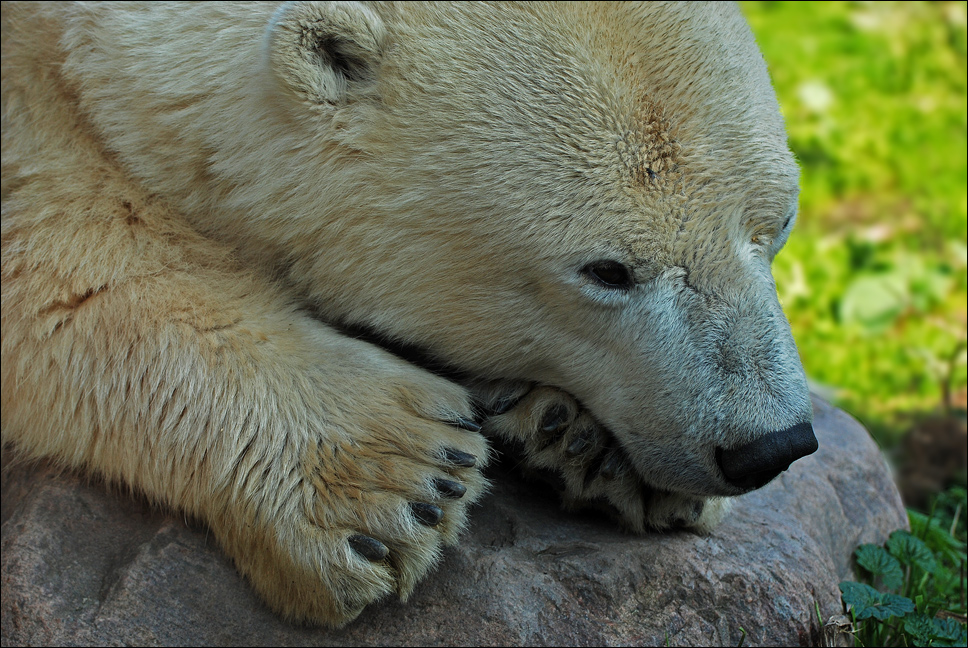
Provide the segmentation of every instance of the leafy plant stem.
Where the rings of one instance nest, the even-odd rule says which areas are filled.
[[[953,408],[952,387],[955,379],[957,363],[961,355],[966,349],[968,345],[968,341],[964,340],[960,340],[947,360],[945,374],[942,378],[942,392],[944,413],[946,417],[951,417]],[[955,522],[959,518],[955,516]]]

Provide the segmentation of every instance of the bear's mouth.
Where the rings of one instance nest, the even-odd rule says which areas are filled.
[[[794,461],[814,453],[819,447],[810,421],[804,421],[783,430],[768,432],[753,441],[737,447],[718,447],[715,451],[715,462],[721,474],[721,480],[735,490],[733,494],[741,494],[762,488],[786,470]],[[344,334],[376,345],[404,360],[442,377],[465,385],[471,377],[467,372],[450,365],[425,348],[416,345],[403,342],[393,336],[361,323],[334,322],[330,320],[322,320]]]

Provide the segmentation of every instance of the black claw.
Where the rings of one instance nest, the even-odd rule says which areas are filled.
[[[676,527],[688,527],[696,524],[699,520],[704,508],[704,502],[700,501],[696,501],[690,508],[689,512],[676,515],[673,515],[670,523]]]
[[[539,451],[543,451],[552,446],[557,444],[565,435],[567,431],[567,428],[563,427],[555,433],[550,435],[545,442],[541,444]]]
[[[600,470],[600,473],[604,479],[611,480],[620,472],[623,467],[624,459],[621,453],[617,451],[613,451],[604,461]]]
[[[583,432],[574,439],[565,450],[566,454],[570,457],[575,457],[585,452],[592,447],[592,442],[590,438],[588,432]]]
[[[584,478],[584,484],[586,487],[600,474],[601,468],[606,457],[607,449],[593,458],[586,470]]]
[[[704,510],[705,502],[701,500],[694,502],[692,509],[693,519],[694,523],[699,520]]]
[[[482,428],[478,423],[473,420],[462,417],[458,417],[453,423],[453,425],[461,429],[462,429],[474,432],[480,432]]]
[[[410,504],[411,514],[421,523],[427,526],[435,526],[442,520],[443,514],[442,509],[432,504],[414,502]]]
[[[383,560],[389,555],[389,549],[380,541],[368,536],[359,534],[348,537],[348,541],[352,549],[371,562],[378,562]]]
[[[450,499],[459,499],[463,497],[466,492],[466,487],[459,483],[452,481],[438,478],[434,480],[434,488],[444,497]]]
[[[545,413],[540,425],[543,432],[553,432],[558,430],[567,422],[570,417],[569,409],[565,405],[557,404]]]
[[[453,449],[445,449],[445,457],[448,462],[459,467],[472,467],[476,465],[476,457],[468,453]]]

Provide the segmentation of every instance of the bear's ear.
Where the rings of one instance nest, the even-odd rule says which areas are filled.
[[[316,104],[339,104],[356,90],[364,90],[373,85],[376,69],[381,59],[386,32],[381,18],[368,8],[357,2],[291,2],[284,4],[275,12],[269,30],[269,57],[272,70],[281,83],[301,100]]]

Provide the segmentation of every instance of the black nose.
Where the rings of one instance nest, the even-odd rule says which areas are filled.
[[[805,422],[780,431],[775,431],[737,448],[717,450],[717,463],[730,484],[746,490],[752,490],[763,486],[789,467],[797,459],[811,454],[819,448],[811,423]]]

